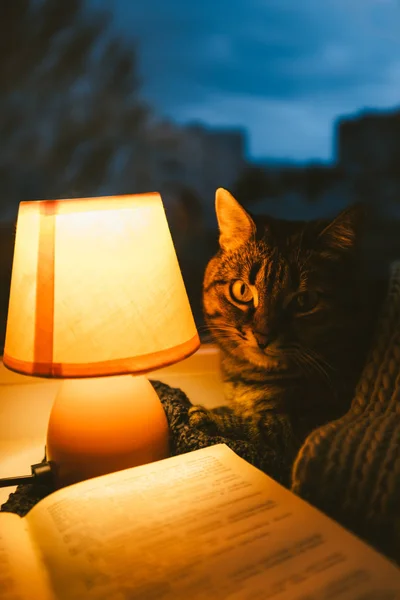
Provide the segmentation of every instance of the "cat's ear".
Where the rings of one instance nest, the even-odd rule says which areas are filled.
[[[229,192],[222,188],[216,190],[216,197],[215,206],[220,235],[219,242],[221,249],[225,251],[231,251],[235,250],[248,241],[255,235],[256,227],[253,220],[245,210]]]
[[[322,228],[318,235],[318,241],[326,250],[341,251],[351,251],[356,245],[363,228],[365,214],[365,210],[363,204],[354,204],[344,210],[330,222]]]

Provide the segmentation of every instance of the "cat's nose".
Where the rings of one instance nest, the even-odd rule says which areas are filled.
[[[254,331],[256,332],[253,332],[255,338],[260,349],[265,349],[273,340],[274,335],[258,332]]]

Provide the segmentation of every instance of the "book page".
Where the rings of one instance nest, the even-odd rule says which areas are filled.
[[[46,570],[39,560],[28,532],[25,520],[14,514],[4,512],[0,514],[0,600],[55,600],[50,589]]]
[[[240,458],[225,445],[217,445],[184,455],[90,480],[59,491],[39,503],[26,518],[43,551],[44,559],[49,568],[57,598],[64,600],[86,599],[95,600],[205,599],[277,600],[391,600],[400,597],[400,570],[339,526]]]

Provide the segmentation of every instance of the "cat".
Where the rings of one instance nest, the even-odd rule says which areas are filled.
[[[270,435],[278,418],[289,427],[297,448],[314,428],[343,415],[349,407],[372,336],[374,320],[380,297],[372,298],[360,251],[363,225],[363,205],[350,206],[334,218],[309,221],[278,220],[267,216],[250,215],[227,190],[219,188],[216,193],[216,213],[219,230],[219,250],[206,267],[203,284],[203,306],[206,325],[220,352],[225,398],[231,408],[211,411],[195,406],[190,411],[191,423],[196,426],[208,425],[219,435],[232,431],[232,416],[253,422],[253,434]]]

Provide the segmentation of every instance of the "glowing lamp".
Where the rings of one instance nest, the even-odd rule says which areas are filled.
[[[57,485],[61,486],[94,476],[164,458],[169,454],[168,426],[164,410],[154,389],[143,374],[183,359],[196,351],[200,343],[176,256],[160,195],[151,193],[112,197],[67,200],[22,202],[19,207],[3,362],[9,369],[28,375],[61,379],[59,390],[50,414],[46,446],[47,458],[53,466]]]

